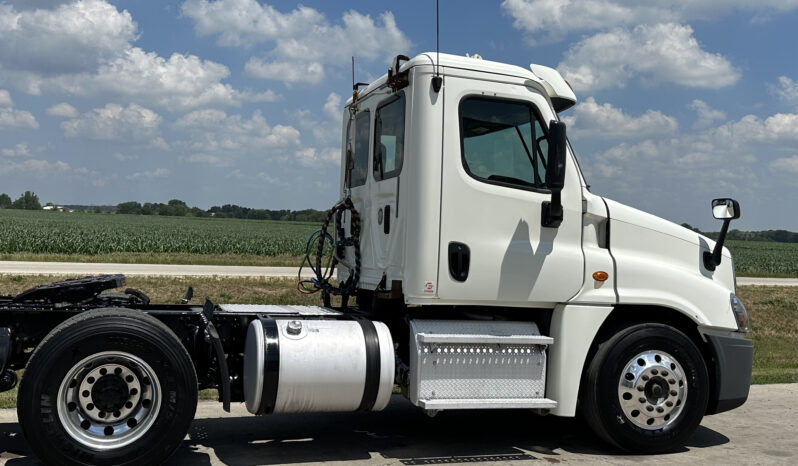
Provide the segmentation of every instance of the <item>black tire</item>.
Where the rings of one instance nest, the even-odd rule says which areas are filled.
[[[46,464],[75,465],[99,465],[112,464],[127,465],[160,464],[171,456],[183,440],[193,419],[197,404],[197,379],[190,356],[173,332],[160,321],[142,312],[120,309],[100,309],[79,314],[65,321],[53,330],[39,345],[31,357],[20,385],[17,410],[22,431],[33,452]],[[140,406],[150,407],[146,414],[147,424],[134,425],[127,430],[141,436],[128,444],[102,450],[91,446],[91,442],[82,442],[66,428],[73,425],[58,409],[59,396],[65,396],[64,386],[75,386],[70,371],[81,370],[88,384],[90,379],[78,363],[108,352],[131,355],[144,364],[137,364],[118,358],[119,364],[131,366],[131,371],[143,371],[145,366],[149,370],[142,378],[136,408],[145,412]],[[157,395],[159,402],[144,399],[147,388]],[[94,368],[104,367],[105,360],[114,361],[112,356],[93,363]],[[122,389],[130,402],[134,390]],[[74,403],[70,403],[70,413],[75,410]],[[153,374],[153,380],[145,375]]]
[[[710,390],[708,373],[703,356],[692,340],[677,329],[661,324],[639,324],[621,330],[600,344],[598,350],[588,366],[583,380],[580,398],[583,415],[595,433],[609,443],[626,452],[641,454],[649,454],[670,451],[684,444],[698,427],[706,411]],[[658,416],[656,410],[650,414],[646,413],[648,406],[642,400],[649,392],[650,385],[646,385],[643,393],[637,392],[637,386],[628,393],[620,389],[622,376],[627,376],[629,362],[642,353],[651,354],[666,354],[672,357],[679,366],[679,387],[685,386],[684,394],[673,392],[665,392],[665,399],[677,406],[663,409],[681,409],[670,419],[661,417],[656,420],[663,425],[645,428],[643,420],[648,420],[647,416]],[[636,397],[629,403],[640,402],[643,415],[624,412],[620,398],[632,394]],[[635,379],[635,384],[654,384],[656,376],[647,379]],[[667,376],[662,383],[668,383]]]

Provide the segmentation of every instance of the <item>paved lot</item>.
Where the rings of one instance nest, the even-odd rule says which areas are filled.
[[[194,265],[128,264],[98,263],[38,262],[15,261],[0,261],[0,274],[29,275],[37,274],[50,275],[67,275],[71,274],[80,275],[120,273],[132,276],[137,275],[160,276],[208,276],[212,275],[225,276],[286,277],[297,277],[298,268],[294,267],[223,266]],[[798,278],[763,278],[737,277],[738,285],[798,286]],[[306,268],[304,276],[310,276],[310,270]]]
[[[610,450],[593,436],[579,419],[542,418],[525,411],[443,412],[434,418],[430,418],[397,395],[383,413],[328,414],[320,415],[281,415],[260,418],[246,415],[242,405],[235,405],[233,414],[224,413],[217,403],[202,402],[188,437],[169,464],[174,465],[232,465],[289,464],[335,462],[342,464],[395,465],[467,463],[549,464],[556,463],[601,464],[657,464],[680,465],[715,464],[798,464],[798,384],[752,386],[750,400],[740,409],[718,415],[706,417],[696,433],[679,452],[656,456],[638,456],[620,455]],[[40,464],[35,460],[27,457],[30,453],[17,425],[14,410],[0,410],[0,465],[20,466]]]

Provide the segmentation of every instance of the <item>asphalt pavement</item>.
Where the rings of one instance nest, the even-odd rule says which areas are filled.
[[[386,410],[378,413],[364,413],[249,416],[241,404],[234,404],[232,414],[224,413],[217,402],[203,402],[185,440],[168,465],[218,465],[245,466],[280,464],[308,464],[331,463],[363,465],[419,465],[464,463],[533,465],[538,464],[665,464],[670,465],[727,464],[798,464],[798,384],[753,385],[748,402],[736,410],[704,418],[700,427],[684,446],[673,453],[651,456],[624,455],[614,451],[594,436],[579,418],[540,417],[528,411],[445,411],[432,418],[396,394]],[[0,410],[0,465],[18,466],[37,465],[18,428],[15,410]]]

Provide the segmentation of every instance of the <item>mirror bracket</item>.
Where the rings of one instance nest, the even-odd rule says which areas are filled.
[[[542,205],[541,214],[541,223],[543,227],[558,228],[563,220],[563,207],[561,201],[561,195],[560,191],[552,191],[552,202],[544,201]]]

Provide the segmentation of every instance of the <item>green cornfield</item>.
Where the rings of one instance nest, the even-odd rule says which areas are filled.
[[[0,254],[29,253],[35,254],[94,255],[122,253],[198,254],[202,255],[227,254],[261,256],[303,256],[306,239],[319,225],[311,223],[183,217],[173,217],[7,210],[0,209]],[[733,256],[738,276],[798,277],[798,244],[754,241],[728,241],[727,245]]]
[[[726,243],[735,262],[736,273],[739,276],[798,277],[798,243],[784,243],[761,241],[730,241]]]
[[[319,226],[312,223],[184,217],[175,217],[7,210],[0,209],[0,253],[72,254],[83,255],[96,255],[114,253],[177,253],[200,254],[240,254],[264,256],[291,255],[303,255],[306,239]]]

